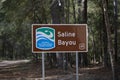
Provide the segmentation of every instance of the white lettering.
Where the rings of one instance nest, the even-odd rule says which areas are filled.
[[[75,37],[75,33],[73,32],[74,33],[70,32],[62,32],[58,31],[58,37]]]
[[[76,41],[66,41],[58,40],[58,45],[70,46],[71,45],[76,45]]]

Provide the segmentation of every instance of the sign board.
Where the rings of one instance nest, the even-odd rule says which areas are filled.
[[[87,26],[86,24],[33,24],[32,27],[32,51],[33,53],[46,52],[77,52],[75,51],[82,52],[87,52],[88,50],[88,45]]]

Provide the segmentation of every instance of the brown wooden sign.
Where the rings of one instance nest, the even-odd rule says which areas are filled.
[[[48,52],[77,52],[75,51],[82,52],[87,52],[88,50],[88,46],[87,25],[85,24],[33,24],[32,27],[32,51],[33,53]]]

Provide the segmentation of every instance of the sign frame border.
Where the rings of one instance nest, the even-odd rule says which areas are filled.
[[[32,24],[31,31],[31,35],[32,41],[31,39],[32,43],[32,53],[42,53],[43,52],[50,53],[63,52],[61,53],[66,52],[88,52],[88,28],[87,24]],[[42,25],[85,25],[86,29],[86,51],[33,51],[33,26],[36,25],[40,26],[39,25],[41,26]]]

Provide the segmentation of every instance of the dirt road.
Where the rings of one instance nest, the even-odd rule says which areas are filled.
[[[9,66],[10,65],[17,64],[30,62],[30,60],[12,60],[10,61],[6,60],[2,60],[4,61],[0,61],[0,67]]]
[[[38,63],[30,62],[30,60],[16,60],[14,61],[0,61],[0,80],[42,80],[42,73],[41,62]],[[79,80],[112,80],[112,76],[111,69],[105,68],[104,68],[101,66],[91,66],[93,67],[79,68]],[[46,70],[45,75],[46,79],[44,80],[76,80],[75,67],[71,69],[73,70],[68,70],[67,72],[63,72],[65,71],[60,69],[55,68],[51,68],[47,67],[50,65],[46,65]],[[118,73],[120,76],[120,68],[118,68]]]

